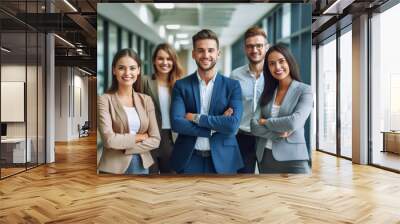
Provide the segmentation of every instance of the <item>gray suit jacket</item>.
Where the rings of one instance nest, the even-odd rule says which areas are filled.
[[[272,118],[271,115],[271,109],[276,97],[276,89],[272,99],[268,104],[262,107],[258,106],[256,111],[251,121],[251,131],[256,137],[256,153],[258,161],[261,162],[266,144],[268,139],[272,139],[272,153],[275,160],[279,161],[302,160],[310,160],[304,135],[304,125],[312,110],[313,106],[313,95],[311,87],[309,85],[293,80],[282,102],[279,112],[278,117]],[[257,121],[261,118],[267,119],[266,125],[259,125]],[[287,138],[283,138],[278,135],[284,132],[289,132],[290,134]]]

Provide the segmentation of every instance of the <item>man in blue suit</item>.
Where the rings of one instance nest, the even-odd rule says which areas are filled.
[[[241,96],[241,88],[238,81],[225,77],[217,72],[215,65],[220,54],[218,38],[213,31],[205,29],[200,31],[192,37],[193,45],[192,58],[196,61],[197,67],[196,72],[182,79],[177,81],[173,89],[171,107],[171,120],[172,130],[179,134],[175,143],[171,158],[171,164],[176,173],[193,174],[211,173],[234,174],[244,165],[242,159],[235,136],[238,130],[243,110]]]

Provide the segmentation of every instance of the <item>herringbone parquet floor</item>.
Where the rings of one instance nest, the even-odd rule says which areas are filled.
[[[40,167],[0,181],[0,223],[211,223],[353,223],[400,223],[400,175],[368,166],[351,165],[351,162],[318,152],[314,153],[313,175],[280,175],[205,177],[145,177],[123,176],[97,176],[96,171],[96,151],[95,136],[66,144],[56,144],[56,163]]]

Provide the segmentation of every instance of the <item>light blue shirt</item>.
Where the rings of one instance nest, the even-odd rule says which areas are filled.
[[[240,125],[240,130],[250,132],[250,122],[256,109],[259,99],[263,91],[264,87],[264,77],[262,71],[260,75],[257,80],[255,74],[252,74],[248,64],[240,67],[232,71],[230,78],[234,79],[239,81],[242,91],[243,113]]]
[[[210,106],[213,89],[216,76],[214,73],[214,77],[208,82],[208,85],[204,80],[203,81],[197,71],[197,77],[199,81],[200,98],[200,102],[201,108],[200,115],[208,115],[209,110]],[[206,151],[210,150],[210,145],[209,138],[203,137],[197,137],[196,143],[194,148],[197,150]]]

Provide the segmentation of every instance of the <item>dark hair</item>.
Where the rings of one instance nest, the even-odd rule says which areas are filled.
[[[154,51],[152,58],[154,71],[157,72],[155,64],[154,64],[156,60],[157,55],[160,50],[163,50],[168,53],[171,58],[173,63],[173,67],[171,71],[168,76],[168,86],[170,91],[172,91],[172,89],[176,81],[177,80],[181,78],[183,74],[183,71],[178,59],[176,51],[167,43],[163,43],[158,45]],[[155,73],[152,78],[155,79]]]
[[[245,40],[251,37],[261,35],[259,36],[263,36],[267,41],[267,36],[264,30],[261,28],[257,26],[253,26],[248,29],[247,30],[244,35],[245,39]]]
[[[217,44],[217,48],[219,48],[219,43],[218,36],[212,31],[208,29],[203,29],[197,33],[192,37],[193,47],[194,49],[196,41],[206,39],[210,39],[215,40]]]
[[[268,59],[269,55],[273,52],[278,52],[284,56],[288,64],[290,72],[289,74],[292,79],[297,81],[301,81],[300,76],[298,65],[293,55],[290,51],[285,45],[281,44],[276,44],[269,48],[267,52],[265,57],[263,70],[264,78],[264,89],[262,94],[261,97],[260,105],[263,106],[267,104],[273,97],[274,92],[277,87],[279,83],[272,75],[268,67]]]
[[[126,48],[118,51],[115,55],[112,62],[112,69],[114,69],[118,60],[122,58],[123,57],[128,56],[135,60],[138,65],[139,68],[141,68],[141,61],[139,57],[135,51],[131,49],[127,48]],[[115,93],[118,89],[118,81],[115,76],[116,75],[112,74],[112,80],[111,87],[105,92],[108,93]],[[137,79],[133,85],[133,88],[135,92],[141,92],[141,74],[139,73],[137,77]]]

